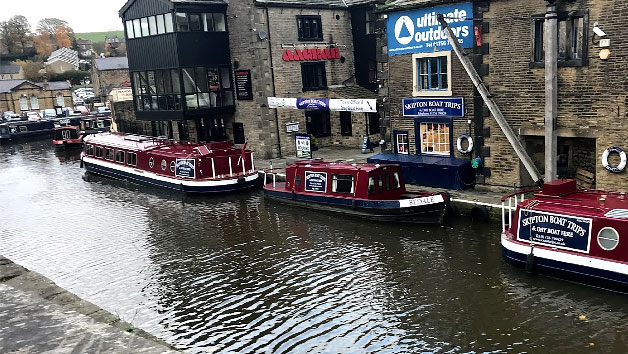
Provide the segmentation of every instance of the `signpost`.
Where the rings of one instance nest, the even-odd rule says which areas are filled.
[[[295,134],[296,150],[296,158],[310,159],[312,158],[311,141],[311,137],[306,134]]]

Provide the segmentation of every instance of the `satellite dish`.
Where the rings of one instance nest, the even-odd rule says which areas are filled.
[[[258,32],[258,36],[260,40],[264,40],[267,39],[267,33],[263,31],[259,31],[261,32]]]

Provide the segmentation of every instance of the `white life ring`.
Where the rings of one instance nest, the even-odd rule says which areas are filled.
[[[457,140],[457,148],[460,153],[465,154],[469,154],[473,149],[473,140],[471,136],[467,134],[462,134]],[[468,142],[468,146],[466,150],[465,151],[462,147],[462,143],[463,139],[467,140]]]
[[[621,148],[617,147],[610,147],[603,152],[602,159],[602,164],[604,168],[611,172],[615,173],[619,173],[625,169],[627,162],[627,157],[625,152]],[[613,166],[609,165],[608,159],[609,155],[614,152],[619,153],[621,160],[618,166]]]

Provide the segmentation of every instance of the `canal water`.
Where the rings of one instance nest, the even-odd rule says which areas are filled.
[[[476,224],[461,218],[446,227],[403,226],[392,223],[380,224],[288,207],[266,201],[259,191],[220,197],[189,197],[107,179],[84,175],[77,154],[57,154],[47,141],[0,146],[0,254],[48,277],[61,286],[189,353],[221,352],[414,353],[628,353],[628,305],[627,296],[544,277],[530,275],[504,264],[500,256],[499,224]]]

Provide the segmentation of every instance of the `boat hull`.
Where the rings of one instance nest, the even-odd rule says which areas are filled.
[[[145,171],[128,167],[124,167],[88,158],[83,158],[82,162],[87,172],[115,179],[132,181],[132,182],[193,194],[199,194],[222,193],[235,192],[254,188],[260,185],[260,179],[257,173],[246,176],[228,179],[207,181],[197,181],[176,179],[158,175]]]
[[[287,204],[317,210],[331,212],[364,218],[376,221],[391,221],[407,223],[428,224],[444,224],[449,206],[449,201],[406,208],[399,208],[399,201],[371,201],[347,198],[340,198],[325,196],[316,196],[297,194],[265,188],[264,193],[267,198]]]
[[[502,234],[502,257],[507,263],[530,270],[533,272],[567,280],[625,293],[628,293],[628,264],[596,258],[583,254],[581,255],[547,247],[535,246],[533,252],[533,257],[529,256],[531,249],[530,245],[513,241],[506,234]]]

